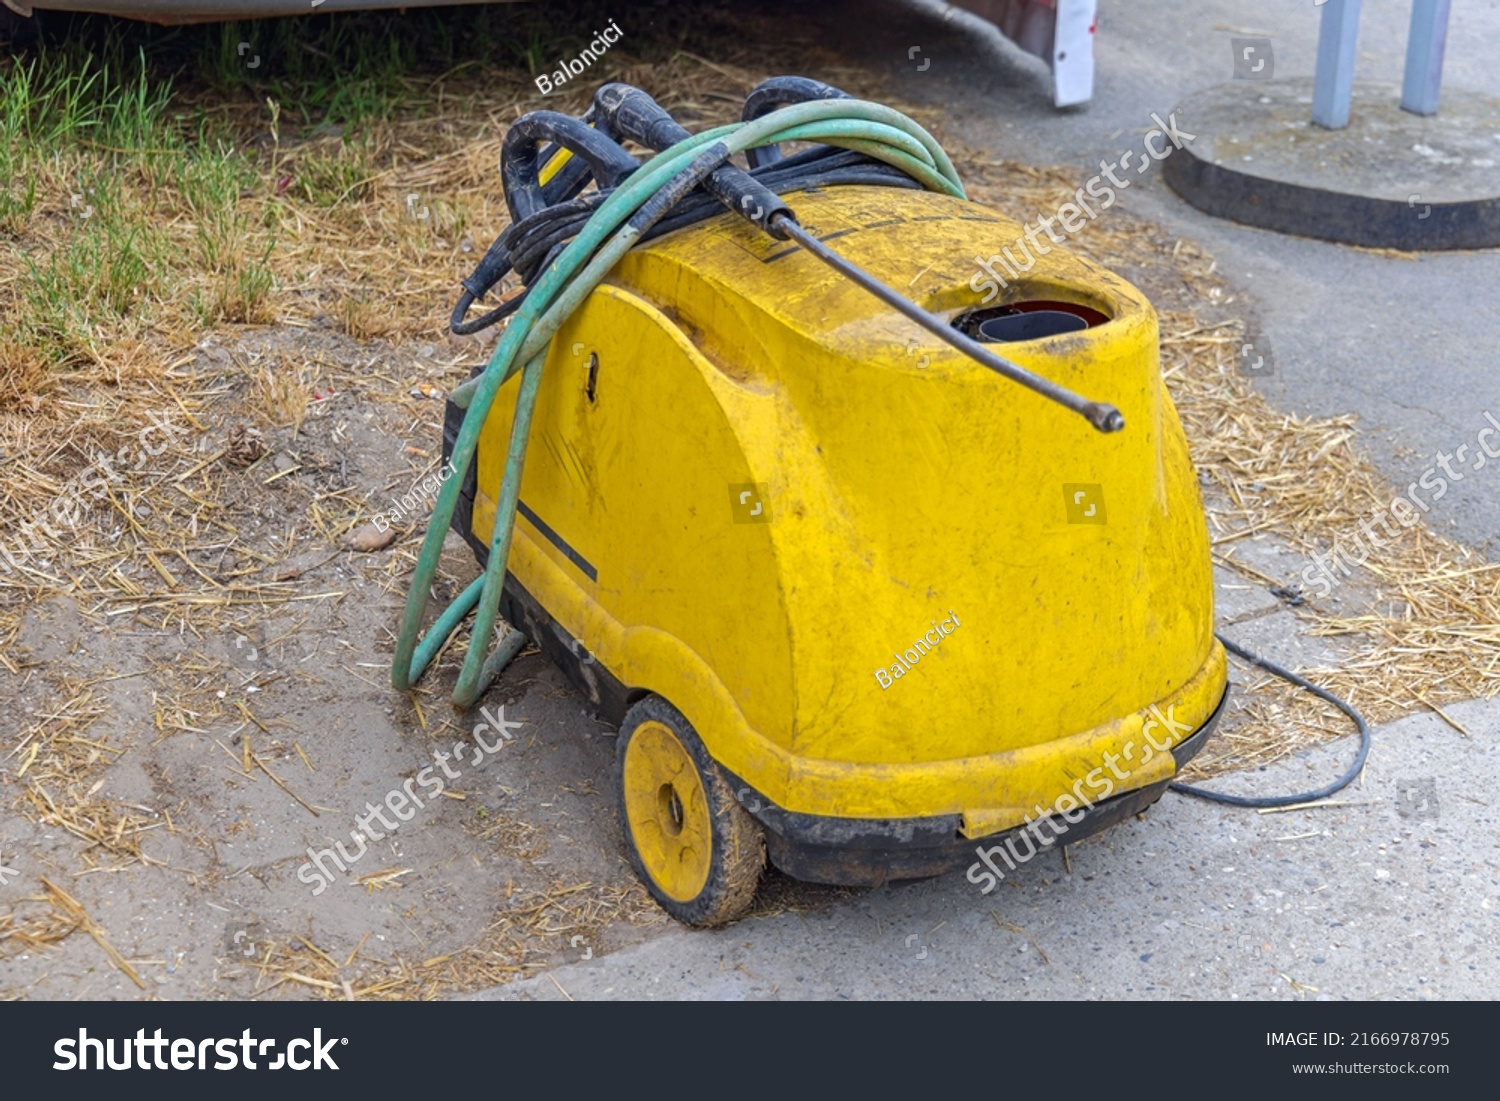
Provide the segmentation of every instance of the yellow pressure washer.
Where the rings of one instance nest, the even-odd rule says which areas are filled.
[[[1141,292],[1109,272],[1055,249],[987,304],[973,285],[974,260],[1016,243],[1024,227],[968,200],[942,148],[908,117],[803,77],[777,77],[755,88],[738,123],[691,136],[642,90],[605,84],[582,119],[539,110],[516,121],[503,143],[502,177],[512,221],[467,281],[451,326],[462,333],[509,320],[491,362],[451,395],[443,448],[458,475],[443,486],[415,573],[393,665],[394,686],[408,689],[471,609],[476,619],[453,701],[468,708],[529,638],[560,666],[601,716],[618,725],[618,796],[631,863],[661,906],[687,924],[720,924],[746,911],[767,858],[790,876],[823,884],[874,885],[962,868],[1039,817],[1066,816],[1069,842],[1150,807],[1207,738],[1227,700],[1226,650],[1215,638],[1208,528],[1186,439],[1159,370],[1157,316]],[[470,543],[485,572],[418,637],[439,553],[450,525]],[[511,270],[525,287],[478,318],[469,310]],[[1184,733],[1160,753],[1145,748],[1160,715]],[[1088,779],[1116,761],[1108,793]],[[644,164],[621,144],[658,151]],[[498,614],[511,626],[490,651]]]

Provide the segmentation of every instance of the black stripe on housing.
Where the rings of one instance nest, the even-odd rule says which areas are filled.
[[[545,537],[592,581],[598,582],[597,569],[523,502],[518,500],[517,507],[519,513],[523,516]]]

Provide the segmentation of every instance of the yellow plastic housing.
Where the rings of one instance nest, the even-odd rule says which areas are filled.
[[[1111,273],[1055,249],[992,304],[1048,298],[1092,307],[1110,320],[1065,336],[995,346],[1000,354],[1083,395],[1119,406],[1127,428],[1113,435],[967,359],[805,253],[727,214],[634,249],[553,340],[533,424],[520,499],[577,557],[569,557],[527,518],[518,518],[509,570],[623,684],[662,695],[684,713],[720,764],[787,811],[845,818],[897,818],[960,813],[970,837],[1010,828],[1132,744],[1123,792],[1172,776],[1171,754],[1144,755],[1141,728],[1151,706],[1196,730],[1218,706],[1226,685],[1225,653],[1213,636],[1213,592],[1205,515],[1183,432],[1159,373],[1157,317],[1141,293]],[[870,186],[788,196],[803,223],[854,262],[930,310],[950,317],[981,303],[970,285],[976,261],[1014,244],[1023,227],[971,203],[930,193]],[[474,530],[489,541],[518,380],[501,390],[481,439]]]

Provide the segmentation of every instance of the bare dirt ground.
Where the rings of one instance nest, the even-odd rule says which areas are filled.
[[[333,533],[359,506],[404,494],[434,466],[442,403],[408,392],[466,372],[450,348],[362,345],[335,333],[270,329],[202,350],[180,368],[201,398],[199,452],[211,460],[244,399],[242,365],[290,357],[318,367],[321,400],[312,402],[299,432],[268,432],[264,458],[240,471],[223,464],[142,471],[130,508],[153,540],[188,513],[200,524],[195,556],[222,548],[207,582],[190,569],[126,570],[119,594],[81,602],[59,595],[26,608],[0,680],[19,738],[4,778],[20,814],[7,814],[0,849],[21,877],[5,887],[8,919],[27,949],[0,964],[7,989],[34,997],[246,998],[292,974],[281,996],[322,991],[419,995],[440,985],[490,981],[568,950],[603,949],[606,923],[625,931],[657,917],[619,859],[605,779],[613,745],[607,738],[568,739],[581,710],[555,669],[536,656],[521,658],[487,704],[522,724],[516,740],[478,767],[454,761],[447,789],[373,851],[361,854],[348,839],[355,817],[458,742],[474,753],[471,725],[447,706],[441,673],[409,699],[388,689],[389,642],[413,548],[409,536],[376,553],[353,552]],[[310,848],[324,849],[340,838],[358,862],[319,898],[296,875]],[[475,572],[469,549],[456,545],[445,565],[460,579]],[[57,938],[71,923],[98,929],[124,962],[85,935]]]

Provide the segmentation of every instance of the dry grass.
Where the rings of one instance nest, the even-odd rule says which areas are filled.
[[[105,711],[88,687],[74,686],[64,703],[36,719],[23,733],[13,756],[18,760],[14,779],[25,782],[25,796],[31,805],[32,816],[44,824],[60,826],[87,843],[80,855],[89,866],[96,866],[96,853],[133,860],[141,859],[138,837],[144,831],[159,826],[149,813],[114,801],[96,799],[102,780],[83,786],[94,774],[96,765],[105,767],[124,750],[84,734]]]

